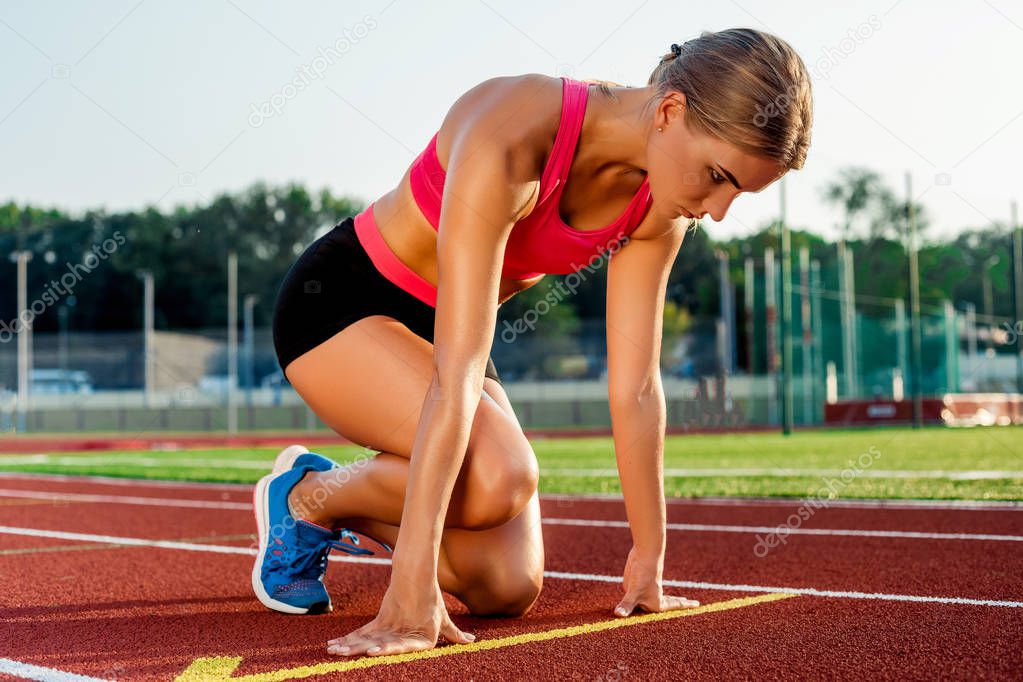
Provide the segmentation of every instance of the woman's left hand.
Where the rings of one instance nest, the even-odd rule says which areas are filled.
[[[661,612],[699,606],[699,601],[677,596],[663,595],[661,583],[661,571],[662,557],[642,557],[634,546],[630,551],[624,572],[622,587],[625,595],[614,611],[616,616],[623,617],[629,616],[637,606],[648,612]]]

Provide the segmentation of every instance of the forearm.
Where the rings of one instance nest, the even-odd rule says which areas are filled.
[[[474,401],[472,388],[464,385],[443,387],[435,375],[424,400],[422,411],[411,454],[402,518],[393,556],[393,564],[396,570],[406,573],[421,573],[425,575],[436,575],[440,542],[453,488],[465,458],[472,423],[479,398]]]
[[[619,475],[628,519],[634,545],[639,552],[650,557],[663,557],[665,542],[665,506],[663,484],[663,451],[666,422],[666,412],[663,392],[658,384],[652,391],[639,396],[628,395],[612,400],[611,407],[614,443]]]

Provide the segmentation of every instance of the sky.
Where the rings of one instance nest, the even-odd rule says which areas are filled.
[[[835,238],[841,210],[822,201],[821,190],[844,167],[873,168],[902,197],[910,173],[913,197],[926,208],[932,238],[949,238],[968,228],[1009,221],[1011,200],[1023,198],[1023,93],[1018,72],[1023,61],[1023,3],[1008,0],[821,2],[726,0],[717,3],[656,0],[561,2],[554,0],[390,0],[280,3],[267,0],[107,0],[89,2],[0,0],[0,200],[56,207],[75,212],[95,207],[113,211],[205,203],[221,192],[239,192],[254,182],[299,183],[372,201],[393,187],[439,126],[448,108],[463,92],[489,77],[527,73],[602,79],[641,87],[672,42],[682,42],[706,31],[748,26],[776,34],[796,48],[813,76],[815,115],[812,144],[806,166],[785,176],[789,223]],[[778,183],[757,194],[740,194],[722,222],[703,221],[713,237],[748,235],[780,213]]]

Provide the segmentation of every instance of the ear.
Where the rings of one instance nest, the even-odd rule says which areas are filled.
[[[668,90],[658,106],[655,116],[655,121],[657,126],[662,126],[669,125],[676,121],[684,121],[686,105],[686,98],[684,93],[673,90]]]

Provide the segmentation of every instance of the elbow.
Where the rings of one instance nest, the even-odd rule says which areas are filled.
[[[482,394],[485,368],[476,373],[470,369],[472,363],[456,363],[439,361],[435,358],[432,373],[432,378],[427,398],[432,402],[456,410],[475,409]]]
[[[658,403],[663,403],[664,399],[663,389],[659,377],[653,377],[641,383],[624,385],[624,387],[616,385],[609,385],[609,403],[613,406],[619,406],[646,405]]]

